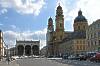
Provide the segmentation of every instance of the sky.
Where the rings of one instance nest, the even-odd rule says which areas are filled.
[[[59,4],[59,2],[62,7],[64,16],[64,23],[65,31],[73,31],[73,23],[75,18],[78,14],[78,12],[81,8],[83,14],[86,18],[88,21],[89,26],[91,24],[95,21],[100,18],[100,0],[0,0],[0,28],[3,32],[5,44],[9,45],[9,47],[13,47],[16,43],[16,40],[40,40],[40,48],[41,48],[46,45],[46,36],[47,28],[48,18],[51,16],[53,20],[55,26],[55,21],[56,9]]]

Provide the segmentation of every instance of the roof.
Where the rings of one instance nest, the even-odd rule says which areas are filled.
[[[50,17],[48,20],[49,22],[53,22],[52,18]]]
[[[59,3],[59,7],[58,5],[57,9],[62,9],[62,8]]]
[[[81,32],[78,31],[74,32],[70,34],[62,40],[64,41],[62,42],[68,41],[74,39],[85,39],[86,37],[86,32]]]
[[[39,43],[41,41],[27,41],[23,40],[25,41],[16,41],[16,43]]]
[[[87,22],[87,19],[82,15],[82,11],[80,10],[78,11],[78,15],[74,20],[74,22]]]

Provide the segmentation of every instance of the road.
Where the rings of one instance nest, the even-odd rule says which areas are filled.
[[[31,59],[25,59],[17,60],[17,62],[19,65],[20,66],[72,66],[70,65],[64,64],[57,62],[54,60],[49,60],[45,58],[33,58],[35,59],[29,58]]]
[[[8,63],[8,61],[3,60],[5,61],[0,61],[0,66],[18,66],[20,65],[15,62],[17,61],[12,61]]]
[[[83,61],[75,60],[54,60],[57,62],[70,65],[77,66],[100,66],[100,62],[97,63],[97,62]]]
[[[9,63],[9,65],[6,65],[8,64],[4,62],[0,62],[0,66],[100,66],[100,63],[93,62],[85,61],[71,60],[64,60],[58,59],[54,60],[54,59],[40,58],[24,58],[22,59],[18,59],[14,61]]]

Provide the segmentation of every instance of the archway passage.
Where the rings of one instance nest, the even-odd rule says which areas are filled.
[[[18,55],[21,56],[22,56],[24,52],[24,48],[23,45],[20,45],[16,48],[18,48]]]
[[[32,47],[33,53],[33,55],[39,55],[39,46],[35,45]]]
[[[26,45],[25,48],[25,55],[30,56],[31,54],[31,46],[30,45]]]

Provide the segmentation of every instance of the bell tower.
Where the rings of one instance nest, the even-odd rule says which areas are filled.
[[[48,41],[52,41],[54,29],[52,17],[51,19],[51,16],[48,20],[48,24],[47,33]]]
[[[48,32],[53,32],[54,30],[53,21],[51,17],[48,19]]]
[[[49,56],[53,55],[53,38],[54,30],[53,21],[51,17],[48,19],[48,25],[46,37],[47,43],[47,55]]]
[[[54,40],[61,41],[64,37],[64,17],[62,8],[59,3],[59,7],[58,5],[56,12],[56,16],[54,17],[56,17],[55,21],[56,27],[55,31],[56,33],[56,39]]]

